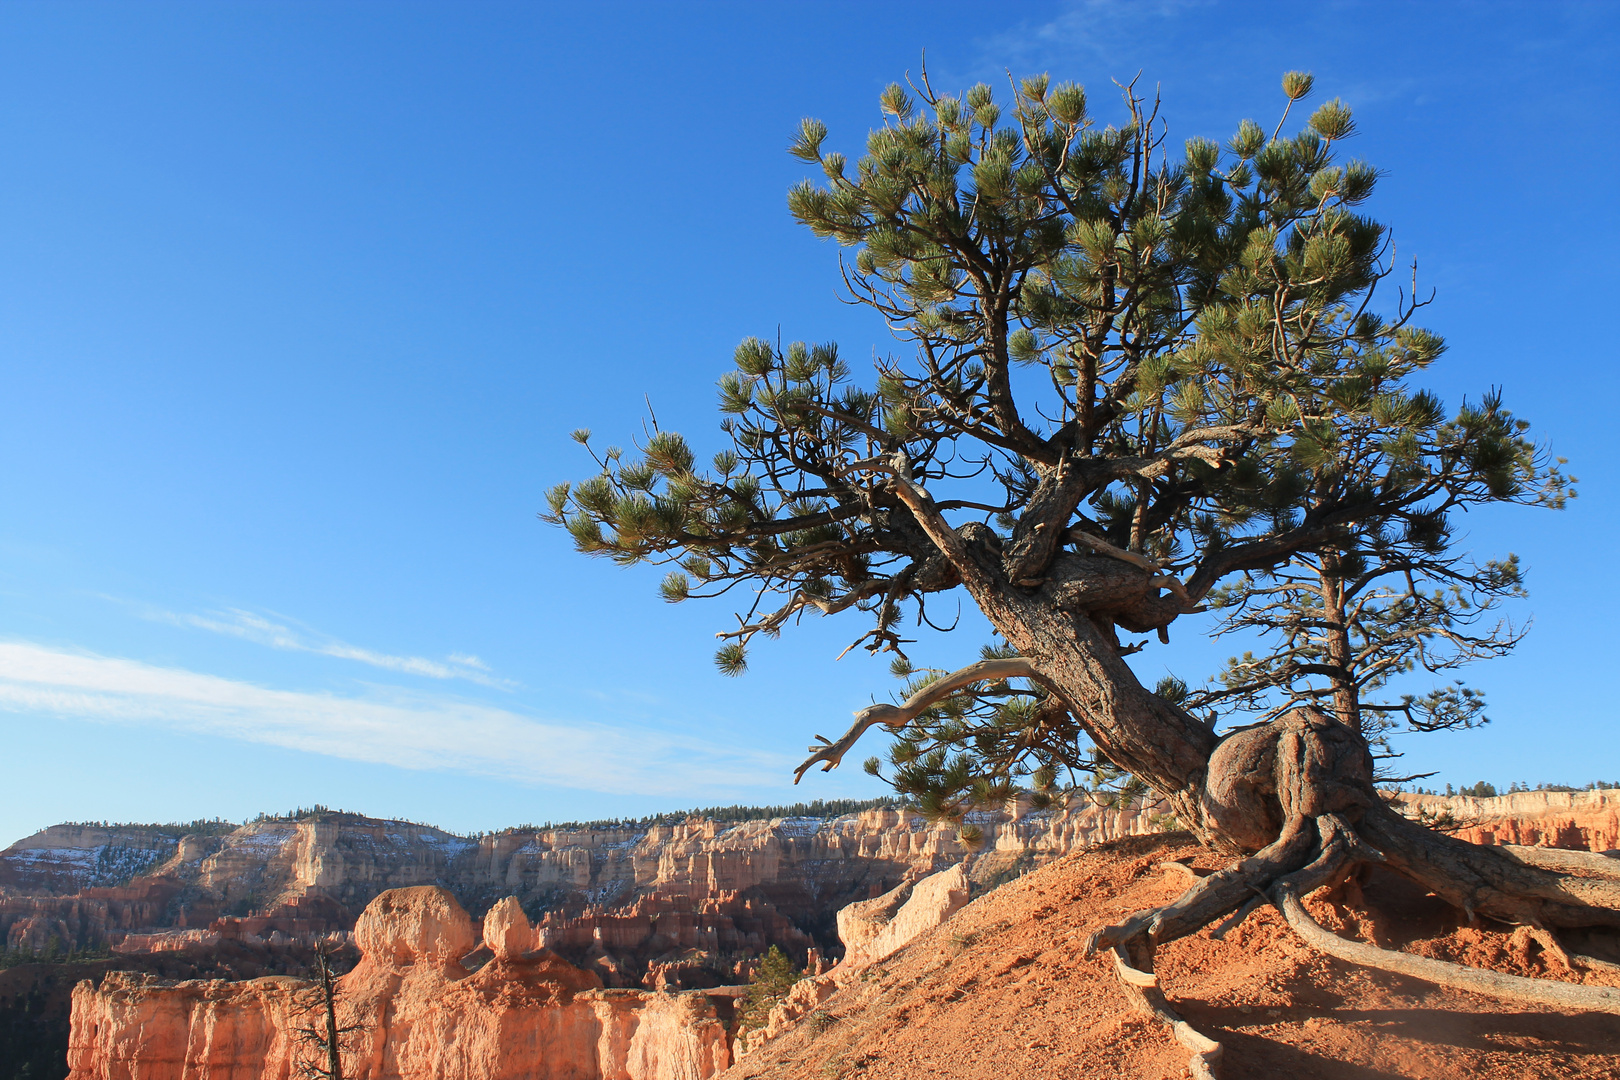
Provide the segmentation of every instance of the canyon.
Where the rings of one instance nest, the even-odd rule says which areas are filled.
[[[352,930],[359,911],[385,890],[432,884],[444,888],[475,918],[508,895],[530,913],[545,946],[601,977],[607,987],[693,988],[737,981],[743,965],[773,945],[812,968],[838,946],[833,923],[839,909],[961,860],[969,853],[952,826],[932,823],[906,810],[876,809],[829,818],[780,818],[730,823],[695,817],[678,824],[515,830],[464,838],[422,825],[324,811],[313,820],[256,822],[210,835],[179,835],[153,827],[54,826],[0,851],[0,935],[8,949],[110,949],[123,954],[205,949],[226,940],[267,947],[301,943]],[[987,837],[973,863],[980,883],[1018,872],[1080,847],[1162,828],[1163,819],[1152,806],[1107,807],[1088,804],[1034,814],[1022,806],[973,815]]]
[[[57,825],[0,850],[0,942],[11,951],[110,949],[125,955],[210,948],[224,941],[272,948],[351,931],[359,912],[383,891],[420,885],[440,885],[477,919],[499,898],[512,896],[534,920],[545,946],[601,977],[607,987],[692,988],[735,982],[748,961],[774,945],[809,968],[840,951],[833,920],[840,909],[961,861],[970,853],[951,827],[903,810],[878,808],[836,816],[722,822],[695,815],[680,823],[579,828],[521,828],[465,838],[425,825],[320,810],[304,820],[271,820],[188,833],[181,827]],[[1620,790],[1519,792],[1491,798],[1400,794],[1407,810],[1471,841],[1607,850],[1620,848]],[[1078,800],[1067,808],[1032,813],[1022,802],[971,817],[985,835],[969,864],[976,889],[1099,842],[1161,830],[1171,824],[1159,807],[1142,802],[1119,808]]]
[[[677,824],[517,830],[462,838],[426,826],[328,812],[313,820],[260,822],[197,836],[149,827],[56,826],[0,852],[0,931],[10,949],[111,947],[115,966],[148,967],[160,957],[232,957],[238,969],[264,977],[182,978],[99,970],[72,993],[74,1080],[214,1076],[284,1077],[298,1026],[311,946],[343,947],[360,960],[342,984],[356,1023],[387,1034],[357,1058],[361,1076],[386,1080],[433,1076],[707,1077],[752,1057],[858,986],[864,972],[951,917],[967,902],[1055,860],[1127,838],[1148,838],[1174,826],[1155,806],[1080,805],[1032,813],[1022,804],[974,816],[985,840],[970,852],[949,828],[901,810],[876,809],[833,817],[721,822],[695,816]],[[1476,841],[1612,850],[1620,847],[1620,791],[1514,793],[1492,799],[1403,795],[1407,811]],[[737,1031],[735,999],[762,952],[774,944],[810,973],[758,1030]]]
[[[562,960],[540,944],[515,897],[490,907],[481,932],[490,957],[471,971],[461,962],[480,942],[471,919],[448,891],[435,885],[384,890],[360,914],[353,934],[361,962],[337,982],[335,1004],[346,1075],[386,1080],[704,1080],[730,1065],[730,995],[690,991],[676,994],[604,989],[599,978]],[[169,981],[136,975],[109,974],[98,987],[85,980],[74,990],[71,1040],[67,1057],[71,1080],[181,1080],[202,1075],[270,1080],[294,1075],[320,1058],[310,1043],[325,1003],[314,983],[294,977]]]

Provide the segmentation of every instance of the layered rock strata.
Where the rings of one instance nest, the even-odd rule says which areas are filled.
[[[735,1053],[726,1024],[740,987],[673,993],[605,989],[593,973],[572,966],[548,949],[514,897],[493,904],[483,920],[481,951],[470,919],[446,889],[416,887],[383,892],[363,912],[353,933],[362,961],[337,983],[336,1009],[347,1035],[342,1045],[345,1075],[358,1080],[703,1080],[729,1067]],[[318,1061],[312,1041],[323,1003],[312,981],[288,977],[175,982],[114,972],[97,987],[87,980],[74,989],[67,1080],[187,1080],[211,1075],[243,1080],[281,1080]],[[839,911],[837,919],[847,958],[831,971],[804,979],[772,1010],[767,1025],[746,1034],[749,1048],[763,1046],[869,967],[940,925],[967,902],[970,884],[961,864]],[[465,958],[486,949],[490,959],[472,973],[462,964]]]
[[[678,825],[581,830],[515,830],[467,840],[420,825],[330,814],[317,821],[255,823],[221,835],[174,837],[146,828],[55,827],[0,852],[0,931],[11,947],[41,948],[54,937],[65,947],[119,946],[130,952],[195,947],[223,938],[266,943],[276,934],[301,942],[353,927],[354,914],[384,889],[432,883],[450,890],[467,909],[481,913],[499,896],[512,895],[541,922],[553,948],[602,972],[613,983],[632,984],[679,966],[691,951],[725,955],[731,965],[774,944],[806,963],[811,949],[835,947],[830,915],[845,903],[878,895],[966,855],[953,830],[904,811],[878,810],[831,819],[790,818],[729,824],[696,818]],[[988,837],[977,863],[986,874],[1033,865],[1077,847],[1157,828],[1150,811],[1084,806],[1052,814],[990,813],[974,816]],[[94,877],[85,867],[145,866],[115,897],[85,885]]]
[[[184,836],[154,827],[55,826],[0,851],[0,943],[22,949],[120,946],[125,952],[204,947],[219,940],[307,942],[353,928],[355,914],[385,889],[431,884],[447,888],[467,910],[480,914],[498,897],[513,896],[539,921],[553,949],[601,974],[612,985],[653,984],[661,973],[680,973],[678,986],[725,980],[745,958],[775,944],[804,964],[811,949],[836,950],[830,913],[961,860],[966,853],[950,825],[935,825],[905,811],[877,810],[825,820],[790,818],[729,824],[699,818],[677,825],[591,829],[521,829],[467,839],[417,824],[330,813],[311,821],[254,823],[223,833]],[[1531,792],[1486,799],[1401,795],[1410,812],[1439,819],[1467,840],[1604,849],[1620,848],[1620,790]],[[987,883],[1098,842],[1160,830],[1168,821],[1152,805],[1113,809],[1082,803],[1060,811],[974,814],[987,836],[972,864],[975,880]],[[693,970],[693,953],[711,957],[706,975]]]
[[[335,1002],[344,1029],[344,1075],[360,1080],[701,1080],[729,1066],[730,1049],[722,1014],[730,997],[603,989],[599,979],[535,945],[535,934],[515,900],[491,907],[483,933],[492,958],[472,973],[461,962],[478,944],[471,919],[447,890],[430,886],[384,891],[362,913],[354,931],[362,962],[339,981]],[[313,983],[289,977],[177,982],[113,973],[98,988],[87,980],[74,989],[68,1080],[187,1080],[223,1076],[234,1080],[285,1080],[316,1060],[305,1030],[314,1030],[322,1003]]]
[[[1429,818],[1459,838],[1484,845],[1507,844],[1599,851],[1620,850],[1620,788],[1571,792],[1528,791],[1487,798],[1456,796],[1401,795],[1408,812]]]
[[[594,890],[628,865],[636,890],[618,905],[598,893],[567,899],[532,924],[518,895],[487,905],[480,947],[469,917],[447,888],[419,886],[381,892],[359,917],[352,936],[364,959],[340,984],[343,1022],[358,1029],[346,1051],[347,1075],[364,1080],[494,1080],[528,1077],[702,1080],[740,1054],[757,1050],[964,905],[974,884],[1103,840],[1154,831],[1166,824],[1151,808],[1119,812],[1087,808],[1062,814],[982,816],[989,845],[967,862],[952,834],[891,810],[814,823],[782,821],[729,828],[709,822],[646,831],[621,846],[571,845],[550,864],[587,867],[578,880]],[[298,1033],[311,1024],[310,982],[289,978],[171,982],[116,973],[74,990],[70,1080],[272,1080],[292,1075],[308,1047]],[[650,985],[681,986],[682,965],[717,952],[760,950],[780,937],[815,960],[806,931],[784,917],[768,897],[794,881],[868,892],[836,913],[844,960],[800,982],[759,1027],[733,1047],[726,1033],[738,987],[669,993],[604,987],[604,978],[622,974],[623,954],[662,952],[646,969]],[[1604,850],[1620,847],[1620,791],[1518,793],[1494,800],[1401,796],[1406,809],[1482,843],[1525,843]],[[289,898],[308,913],[332,899],[311,886]],[[239,932],[283,931],[242,918]],[[556,949],[585,953],[585,965],[570,964]],[[638,880],[635,848],[644,843],[641,866],[656,870]],[[509,867],[521,857],[515,848],[504,856]]]

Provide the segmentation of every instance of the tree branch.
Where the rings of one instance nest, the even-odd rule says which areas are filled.
[[[824,762],[822,771],[831,771],[869,728],[881,722],[896,731],[937,703],[963,688],[979,682],[1039,677],[1032,661],[1020,657],[977,662],[944,676],[918,691],[899,706],[885,703],[874,704],[856,712],[856,721],[840,739],[833,742],[817,734],[820,745],[809,746],[811,756],[795,770],[795,785],[803,774],[818,762]]]

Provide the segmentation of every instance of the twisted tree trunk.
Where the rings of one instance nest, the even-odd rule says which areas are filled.
[[[1098,555],[1061,555],[1038,577],[1008,579],[997,538],[973,524],[953,533],[934,521],[934,533],[981,610],[1020,657],[973,664],[931,684],[901,706],[872,705],[840,741],[824,740],[798,772],[820,762],[832,769],[866,729],[879,722],[899,729],[936,703],[975,683],[1017,677],[1035,679],[1059,699],[1108,760],[1146,782],[1205,845],[1236,857],[1230,867],[1200,879],[1173,902],[1096,931],[1088,947],[1110,951],[1127,991],[1143,1008],[1173,1027],[1193,1054],[1189,1066],[1195,1076],[1211,1076],[1220,1047],[1189,1031],[1160,992],[1153,970],[1155,948],[1213,925],[1219,937],[1268,900],[1277,905],[1306,942],[1345,960],[1515,1000],[1620,1013],[1620,990],[1511,978],[1336,940],[1309,919],[1298,897],[1343,878],[1365,862],[1381,862],[1467,913],[1525,925],[1560,957],[1555,928],[1620,927],[1620,861],[1583,853],[1478,846],[1437,833],[1392,810],[1374,786],[1372,752],[1358,729],[1312,706],[1219,737],[1196,717],[1142,686],[1124,660],[1115,626],[1138,632],[1163,628],[1191,607],[1185,589],[1161,595],[1161,578],[1142,560],[1097,542]]]
[[[1193,716],[1143,687],[1123,659],[1107,616],[1057,607],[1050,581],[1031,591],[979,581],[966,584],[996,629],[1028,660],[1031,676],[1059,697],[1109,761],[1141,778],[1171,805],[1178,819],[1209,847],[1240,857],[1228,868],[1200,880],[1169,905],[1140,913],[1094,934],[1088,948],[1110,950],[1130,996],[1178,1031],[1185,1027],[1158,992],[1152,964],[1155,948],[1225,919],[1214,933],[1223,934],[1269,898],[1307,941],[1343,959],[1511,1000],[1620,1013],[1620,991],[1598,987],[1510,978],[1338,940],[1309,920],[1297,897],[1344,877],[1365,861],[1381,862],[1467,913],[1538,928],[1620,927],[1620,863],[1597,856],[1558,859],[1460,842],[1407,819],[1390,807],[1374,787],[1372,754],[1360,731],[1313,706],[1219,737]],[[1186,1038],[1194,1075],[1210,1076],[1219,1051]]]

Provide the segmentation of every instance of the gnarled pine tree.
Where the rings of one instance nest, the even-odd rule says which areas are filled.
[[[1294,898],[1368,860],[1379,860],[1469,913],[1551,929],[1620,924],[1620,868],[1601,856],[1470,845],[1433,832],[1391,810],[1375,790],[1368,741],[1354,725],[1310,704],[1222,737],[1172,695],[1144,688],[1124,661],[1127,633],[1160,637],[1219,587],[1301,561],[1344,559],[1369,537],[1443,538],[1447,515],[1483,502],[1561,506],[1569,482],[1494,395],[1450,413],[1410,380],[1442,354],[1442,339],[1411,322],[1422,303],[1389,283],[1387,228],[1356,211],[1376,185],[1372,166],[1335,157],[1353,122],[1339,100],[1319,106],[1295,135],[1283,136],[1291,107],[1311,92],[1309,75],[1285,76],[1283,118],[1271,133],[1246,119],[1226,146],[1194,137],[1171,158],[1158,108],[1127,87],[1122,125],[1095,127],[1080,86],[1025,80],[1004,114],[984,84],[958,97],[892,85],[880,98],[886,118],[856,163],[825,149],[826,126],[806,119],[791,152],[824,174],[791,190],[790,212],[814,232],[855,250],[844,277],[854,297],[881,313],[907,350],[858,383],[834,346],[743,341],[718,389],[730,446],[702,468],[681,436],[657,430],[633,460],[609,449],[592,479],[552,490],[548,519],[566,525],[581,550],[623,563],[670,562],[665,599],[750,592],[716,660],[725,673],[741,672],[749,643],[811,613],[867,612],[873,622],[856,644],[898,652],[902,616],[940,594],[964,589],[1007,645],[981,662],[930,681],[903,704],[869,706],[843,738],[817,746],[805,766],[833,767],[878,722],[900,732],[960,694],[1003,692],[1020,679],[1039,690],[999,728],[935,726],[935,736],[983,735],[1003,761],[1034,752],[1050,765],[1086,739],[1095,757],[1146,782],[1206,845],[1240,858],[1169,905],[1099,931],[1093,945],[1111,949],[1127,987],[1172,1021],[1151,976],[1153,947],[1248,910],[1263,891],[1319,946],[1330,949]],[[1538,1000],[1620,1011],[1620,991],[1500,977],[1421,960],[1422,977]],[[1412,957],[1357,955],[1356,961],[1412,969]],[[1213,1052],[1189,1034],[1199,1068]]]

